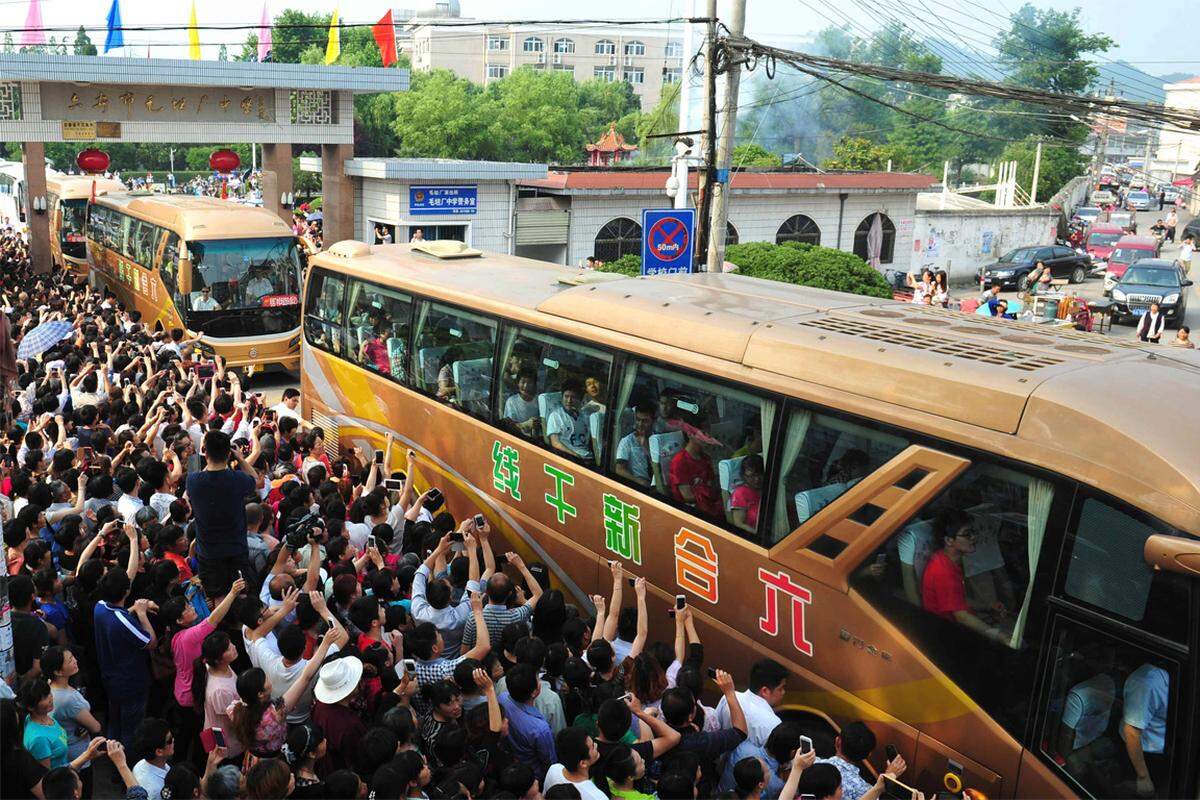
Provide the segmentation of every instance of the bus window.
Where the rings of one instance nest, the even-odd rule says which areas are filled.
[[[547,445],[569,456],[594,465],[601,462],[603,429],[612,356],[597,349],[530,330],[509,328],[504,343],[500,418],[504,427],[521,436]],[[486,366],[490,373],[490,358]]]
[[[371,370],[388,376],[398,381],[407,382],[406,368],[412,306],[411,298],[398,292],[361,281],[356,280],[351,283],[350,293],[348,337],[348,356],[357,363]]]
[[[305,331],[306,337],[311,345],[338,355],[343,353],[343,304],[345,292],[345,279],[322,270],[315,270],[310,279],[306,304]]]
[[[137,221],[128,215],[120,214],[119,219],[120,223],[118,237],[119,246],[118,250],[125,258],[134,259],[133,250],[135,242]]]
[[[178,273],[180,250],[180,240],[178,234],[168,230],[160,272],[165,285],[172,298],[177,297],[178,287]]]
[[[1180,611],[1188,607],[1189,580],[1184,576],[1151,568],[1144,560],[1143,551],[1145,540],[1156,532],[1185,537],[1181,532],[1145,518],[1140,519],[1099,499],[1087,496],[1082,502],[1070,541],[1070,553],[1063,593],[1068,597],[1094,607],[1107,615],[1115,615],[1148,632],[1186,643],[1188,635],[1188,615]]]
[[[1045,618],[1045,587],[1035,593],[1038,575],[1049,579],[1053,558],[1041,558],[1055,500],[1055,484],[999,465],[976,462],[935,501],[926,506],[859,567],[851,582],[886,616],[919,642],[925,654],[1014,735],[1021,735],[1028,716],[1034,657]],[[1009,680],[995,681],[996,674],[1011,676]]]
[[[865,477],[905,449],[911,443],[899,435],[900,431],[886,432],[845,419],[817,413],[794,406],[791,411],[782,448],[783,456],[771,535],[771,544],[781,540]]]
[[[433,302],[424,302],[421,306],[416,341],[416,380],[419,388],[476,416],[487,417],[489,413],[491,390],[491,361],[495,347],[497,322],[481,315]]]
[[[626,368],[619,387],[614,430],[614,470],[617,475],[690,507],[703,516],[726,525],[748,538],[756,538],[766,452],[776,405],[749,392],[654,365],[631,361]]]
[[[192,308],[199,311],[195,304],[201,299],[201,290],[208,286],[212,298],[223,311],[235,310],[278,309],[296,306],[299,292],[300,260],[296,239],[291,235],[265,238],[204,240],[188,242],[193,271],[191,296]]]
[[[1179,693],[1177,663],[1097,631],[1094,627],[1080,625],[1059,616],[1053,646],[1047,662],[1050,666],[1044,730],[1039,740],[1041,753],[1080,790],[1081,795],[1102,798],[1133,797],[1168,797],[1173,724]]]

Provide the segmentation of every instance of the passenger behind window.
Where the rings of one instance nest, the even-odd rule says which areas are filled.
[[[687,438],[685,446],[676,453],[670,463],[668,483],[672,496],[677,500],[695,506],[704,515],[710,518],[720,520],[724,518],[721,496],[711,460],[704,450],[704,445],[721,445],[718,441],[704,432],[705,420],[698,420],[696,425],[682,423],[681,427]]]
[[[1164,797],[1168,782],[1169,757],[1165,752],[1169,690],[1169,674],[1162,667],[1149,663],[1143,663],[1126,680],[1123,693],[1124,704],[1122,734],[1126,749],[1136,777],[1136,793],[1140,796],[1153,796],[1157,790]]]
[[[657,411],[655,404],[648,402],[641,402],[635,408],[633,431],[623,437],[618,444],[615,459],[615,469],[617,474],[644,487],[650,488],[652,480],[649,438],[654,429]]]
[[[1065,694],[1056,738],[1054,758],[1086,786],[1115,786],[1120,779],[1119,770],[1113,768],[1118,764],[1116,744],[1107,736],[1117,691],[1114,649],[1086,645],[1080,648],[1083,652],[1071,652],[1067,666],[1067,681],[1076,681]]]
[[[751,455],[761,455],[763,447],[761,430],[757,427],[749,427],[743,432],[743,445],[730,456],[735,459]]]
[[[586,414],[590,414],[596,411],[606,411],[604,403],[605,397],[603,378],[595,375],[588,375],[584,382],[584,386],[586,394],[586,399],[583,406],[583,410]]]
[[[510,428],[515,429],[520,435],[539,440],[541,423],[537,398],[537,375],[534,369],[527,367],[521,371],[516,380],[517,392],[506,399],[503,414],[503,420]]]
[[[462,349],[457,346],[451,346],[440,356],[436,392],[437,398],[446,402],[457,404],[459,399],[458,394],[458,389],[453,376],[453,364],[462,358]]]
[[[680,430],[681,412],[677,407],[678,399],[671,390],[665,389],[659,393],[658,404],[659,418],[655,421],[653,433],[665,433]]]
[[[934,533],[937,541],[942,542],[943,548],[932,554],[922,576],[921,591],[923,608],[928,612],[958,623],[994,641],[1007,644],[1008,638],[1004,631],[987,623],[970,610],[967,602],[965,582],[962,563],[965,555],[974,552],[976,537],[970,516],[954,507],[941,511],[934,523]]]
[[[547,423],[547,434],[553,448],[576,458],[588,460],[592,459],[591,440],[587,414],[583,413],[582,404],[584,393],[583,384],[575,379],[568,379],[561,385],[561,405],[550,414]]]
[[[871,471],[870,459],[866,452],[857,448],[849,448],[829,467],[828,484],[797,493],[796,504],[798,524],[802,524],[857,483]]]
[[[730,506],[733,525],[751,534],[756,534],[765,468],[761,455],[747,455],[741,463],[741,484],[734,488],[730,498]]]
[[[391,373],[391,364],[388,345],[383,341],[386,330],[384,323],[378,320],[377,315],[372,319],[373,323],[360,347],[359,359],[364,365],[386,375]]]

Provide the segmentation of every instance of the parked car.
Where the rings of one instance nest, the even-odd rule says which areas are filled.
[[[1152,198],[1147,191],[1132,191],[1127,195],[1126,202],[1127,208],[1132,211],[1141,210],[1151,210],[1157,206],[1157,200]]]
[[[1194,242],[1200,243],[1200,217],[1196,217],[1189,221],[1180,234],[1178,239],[1180,242],[1189,235],[1193,237]]]
[[[1118,226],[1127,233],[1137,235],[1137,223],[1136,212],[1132,211],[1113,210],[1107,213],[1107,221]]]
[[[1158,258],[1160,250],[1160,242],[1154,237],[1140,237],[1127,235],[1118,240],[1108,261],[1108,266],[1104,281],[1104,294],[1109,296],[1116,284],[1132,264],[1144,259]]]
[[[996,262],[980,268],[976,276],[978,281],[985,286],[999,285],[1003,288],[1014,287],[1021,290],[1027,289],[1028,275],[1040,259],[1049,267],[1053,278],[1066,278],[1072,283],[1080,283],[1086,278],[1092,267],[1091,259],[1086,253],[1080,254],[1071,248],[1059,245],[1043,245],[1018,248],[1008,252]]]
[[[1089,229],[1085,242],[1086,251],[1093,261],[1093,267],[1106,264],[1116,244],[1125,234],[1121,226],[1110,222],[1095,222]]]
[[[1175,186],[1169,186],[1164,188],[1164,192],[1163,203],[1166,204],[1176,205],[1181,194],[1180,188]]]
[[[1112,191],[1105,189],[1100,189],[1092,192],[1089,198],[1089,203],[1096,206],[1100,206],[1116,203],[1116,196]]]
[[[1114,321],[1136,320],[1149,310],[1151,303],[1158,303],[1168,326],[1176,326],[1182,323],[1186,312],[1187,288],[1193,284],[1171,260],[1153,258],[1140,260],[1128,268],[1112,290],[1113,310]]]
[[[1102,215],[1103,211],[1099,207],[1089,206],[1083,206],[1076,208],[1072,216],[1072,221],[1081,221],[1087,224],[1094,222]]]

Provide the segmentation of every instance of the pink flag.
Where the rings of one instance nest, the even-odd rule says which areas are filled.
[[[258,58],[259,62],[264,62],[268,59],[273,45],[272,38],[272,28],[268,15],[266,3],[264,1],[258,35]]]
[[[30,0],[24,27],[20,40],[20,45],[27,45],[34,46],[47,44],[46,40],[39,0]]]

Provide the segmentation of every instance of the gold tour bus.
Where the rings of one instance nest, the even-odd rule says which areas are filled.
[[[380,447],[392,435],[392,464],[414,447],[421,487],[440,487],[457,517],[481,511],[526,558],[543,561],[568,597],[588,608],[587,595],[611,590],[610,558],[650,583],[652,636],[670,638],[668,607],[683,593],[698,619],[710,666],[729,668],[744,682],[751,661],[772,656],[791,670],[781,714],[825,738],[849,721],[863,719],[879,737],[874,766],[893,744],[910,765],[903,781],[929,793],[974,789],[992,797],[1197,797],[1200,762],[1200,460],[1200,354],[727,274],[626,278],[471,250],[456,241],[378,246],[345,240],[313,258],[306,280],[301,378],[305,414],[326,431],[327,448]]]
[[[144,322],[153,329],[182,328],[190,334],[200,334],[202,343],[224,358],[229,366],[252,373],[272,364],[294,371],[299,367],[300,314],[299,293],[303,263],[297,239],[283,221],[268,211],[214,198],[129,192],[98,197],[89,216],[88,236],[90,261],[97,278],[129,307],[140,310]]]
[[[50,216],[50,245],[53,264],[71,272],[77,284],[88,281],[89,269],[86,247],[87,221],[89,202],[94,190],[97,197],[112,192],[125,192],[125,187],[120,181],[102,177],[68,175],[50,172],[47,176],[47,204]]]

